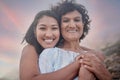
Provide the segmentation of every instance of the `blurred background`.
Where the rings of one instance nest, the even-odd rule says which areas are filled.
[[[40,11],[45,9],[49,9],[52,5],[58,4],[56,3],[61,1],[59,0],[0,0],[0,80],[19,80],[19,65],[22,49],[25,45],[26,44],[21,44],[21,42],[28,28],[32,22],[36,14]],[[107,67],[111,72],[113,76],[115,76],[120,77],[120,74],[114,73],[113,72],[117,71],[120,73],[120,28],[120,0],[75,0],[79,3],[83,4],[87,9],[90,17],[92,21],[91,24],[91,28],[89,33],[84,40],[83,40],[81,45],[83,45],[89,48],[92,48],[98,50],[102,50],[108,57],[105,62],[108,66]],[[113,67],[108,67],[111,66]]]

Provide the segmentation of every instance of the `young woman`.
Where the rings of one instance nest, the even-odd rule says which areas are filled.
[[[34,20],[28,30],[24,38],[24,39],[28,44],[23,48],[20,64],[20,79],[23,80],[31,80],[33,76],[36,76],[34,75],[41,73],[39,72],[38,63],[38,57],[40,53],[41,53],[44,48],[48,48],[53,47],[56,45],[59,40],[60,36],[60,30],[58,20],[59,22],[58,16],[53,12],[49,10],[43,10],[45,11],[41,11],[36,15]]]

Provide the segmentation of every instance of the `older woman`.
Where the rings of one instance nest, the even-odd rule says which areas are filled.
[[[79,60],[80,64],[79,70],[78,75],[79,73],[79,80],[87,80],[91,79],[93,80],[95,78],[92,76],[93,73],[95,77],[100,80],[111,80],[111,76],[110,74],[104,66],[103,62],[104,58],[104,56],[98,52],[95,51],[91,49],[89,49],[80,45],[80,41],[87,35],[89,28],[89,24],[90,22],[88,14],[87,16],[87,11],[84,6],[76,3],[73,3],[72,0],[71,1],[65,0],[67,1],[64,1],[57,6],[53,7],[53,10],[56,11],[57,14],[59,14],[61,21],[61,31],[63,38],[62,42],[61,40],[62,45],[58,47],[46,49],[42,52],[39,58],[39,65],[41,73],[48,73],[56,71],[61,69],[74,62],[75,62],[75,58],[77,60]],[[78,80],[78,78],[73,78],[77,76],[76,75],[70,79],[67,80],[76,79]],[[59,75],[62,75],[68,73],[64,71],[64,72]],[[88,74],[88,75],[91,74],[89,77],[84,76]],[[74,66],[77,68],[75,65]],[[71,72],[71,69],[70,70]],[[66,76],[67,78],[67,75]]]

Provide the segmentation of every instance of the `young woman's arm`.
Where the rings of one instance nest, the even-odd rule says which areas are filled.
[[[78,77],[79,79],[77,80],[96,80],[96,79],[95,75],[84,67],[84,65],[81,65],[79,72],[79,76]]]
[[[20,80],[32,80],[32,78],[39,74],[38,60],[38,56],[33,46],[32,45],[28,45],[24,47],[22,53],[20,63]]]
[[[75,77],[76,77],[79,70],[80,65],[79,61],[76,61],[61,69],[54,72],[43,74],[40,73],[38,63],[38,56],[36,52],[34,47],[32,45],[29,45],[25,46],[22,52],[22,54],[20,62],[20,80],[71,80]]]

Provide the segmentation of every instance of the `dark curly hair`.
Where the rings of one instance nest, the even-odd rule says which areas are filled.
[[[81,37],[80,36],[80,41],[82,39],[87,35],[90,28],[90,22],[91,22],[88,15],[88,12],[84,6],[75,2],[75,0],[63,0],[62,2],[57,4],[56,6],[52,6],[51,9],[57,13],[58,15],[59,13],[60,21],[61,21],[62,16],[66,14],[75,10],[76,10],[82,15],[82,19],[84,26],[83,33]]]
[[[44,16],[48,16],[52,17],[56,19],[59,25],[59,30],[60,28],[60,21],[58,15],[54,12],[50,10],[42,10],[44,11],[40,11],[35,17],[27,32],[26,33],[24,38],[23,39],[22,43],[25,41],[29,44],[34,46],[38,55],[42,52],[44,48],[40,45],[35,36],[34,30],[35,31],[36,30],[36,26],[37,26],[39,20]],[[58,43],[55,45],[57,46],[59,42],[58,40]]]

